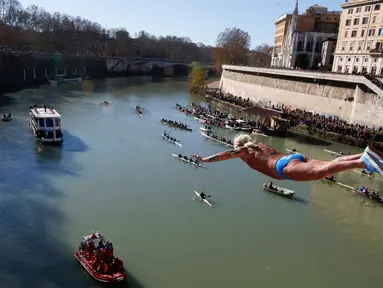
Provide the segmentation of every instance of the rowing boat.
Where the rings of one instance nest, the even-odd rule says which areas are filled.
[[[182,144],[180,142],[172,140],[165,136],[166,135],[161,134],[161,137],[170,142],[171,143],[172,143],[180,147],[182,147]]]
[[[225,124],[224,128],[225,127],[227,129],[233,130],[235,128],[229,125]]]
[[[198,167],[204,168],[208,168],[206,166],[202,164],[198,164],[187,159],[182,158],[184,157],[181,158],[177,156],[179,155],[173,154],[172,155],[173,157],[183,161],[187,163],[192,164]]]
[[[214,206],[206,199],[202,199],[202,196],[201,198],[200,193],[194,190],[194,192],[197,196],[200,201],[205,203],[209,205],[210,207]]]
[[[210,136],[205,133],[201,133],[201,135],[205,137],[220,143],[230,147],[234,147],[233,145],[222,141],[218,139],[216,139]]]
[[[379,204],[383,204],[383,198],[381,197],[376,197],[369,195],[371,194],[366,194],[359,190],[357,192],[362,196],[368,198],[368,199],[373,201]]]
[[[168,126],[176,128],[181,129],[188,131],[192,131],[192,129],[187,127],[181,127],[170,123],[162,120],[160,122],[165,125],[169,125]]]
[[[343,155],[337,152],[325,149],[324,150],[325,152],[335,155],[340,156]]]
[[[135,107],[134,107],[139,116],[142,117],[142,113],[143,114],[141,109],[138,109],[136,105]]]
[[[279,187],[274,185],[272,186],[276,189],[270,189],[268,184],[264,183],[263,185],[263,189],[267,191],[272,192],[272,193],[280,195],[284,197],[292,197],[295,193],[294,191],[284,188]]]
[[[200,127],[199,130],[205,132],[211,132],[211,129],[203,128],[205,127]],[[209,128],[210,128],[210,127],[209,126]]]
[[[376,177],[373,175],[371,175],[364,173],[361,172],[356,170],[351,170],[354,172],[360,174],[364,176],[367,176],[374,179],[381,181],[383,181],[383,178]]]

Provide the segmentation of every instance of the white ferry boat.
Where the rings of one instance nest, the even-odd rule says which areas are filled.
[[[61,129],[61,116],[56,110],[44,104],[43,108],[36,105],[30,109],[30,115],[31,119],[29,124],[35,134],[36,140],[45,143],[59,143],[63,142],[63,135]]]

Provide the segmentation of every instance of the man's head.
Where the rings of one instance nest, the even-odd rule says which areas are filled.
[[[235,136],[233,141],[235,149],[245,147],[255,147],[256,145],[255,143],[250,140],[252,140],[250,136],[246,134],[242,133],[240,133]]]

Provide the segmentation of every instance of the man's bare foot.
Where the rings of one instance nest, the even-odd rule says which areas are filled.
[[[377,144],[381,137],[383,141],[383,135],[381,135],[377,134],[373,139],[366,149],[361,159],[365,164],[366,165],[366,169],[370,172],[377,172],[382,175],[383,175],[383,152],[381,148]],[[374,171],[371,170],[376,170]]]

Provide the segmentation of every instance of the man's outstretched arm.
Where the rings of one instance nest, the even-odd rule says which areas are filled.
[[[243,148],[238,148],[240,149],[235,149],[223,152],[221,152],[205,158],[201,158],[200,156],[193,154],[194,155],[190,155],[195,158],[201,162],[216,162],[228,160],[241,157],[243,152]]]

